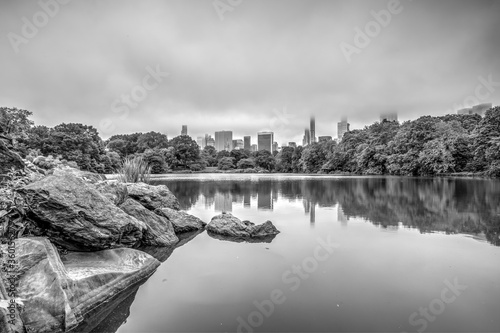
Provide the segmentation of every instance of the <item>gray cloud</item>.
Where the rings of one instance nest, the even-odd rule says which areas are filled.
[[[355,26],[362,28],[373,18],[369,12],[385,9],[389,1],[245,0],[221,21],[210,0],[97,1],[73,1],[60,7],[59,12],[26,44],[19,45],[20,53],[15,53],[6,37],[10,31],[21,35],[22,17],[32,18],[41,8],[36,2],[3,2],[0,6],[0,30],[4,36],[0,43],[0,105],[32,109],[37,123],[52,126],[62,122],[80,122],[93,125],[107,137],[112,134],[155,130],[174,136],[180,133],[181,124],[187,124],[193,136],[225,129],[234,130],[235,136],[254,135],[261,129],[274,129],[279,143],[300,139],[310,114],[316,114],[318,135],[336,135],[336,123],[343,114],[348,115],[353,127],[360,128],[377,120],[380,113],[389,110],[397,110],[402,120],[412,119],[424,114],[441,115],[473,93],[480,77],[492,75],[495,81],[500,82],[498,53],[500,24],[496,17],[500,1],[400,0],[403,8],[369,45],[348,64],[339,46],[342,42],[353,43]],[[142,83],[149,67],[157,67],[171,74],[124,118],[112,110],[113,101]],[[292,117],[288,123],[281,123],[278,110],[285,108]],[[499,86],[488,98],[489,103],[500,104]],[[112,132],[101,127],[101,119],[110,118],[114,126]]]

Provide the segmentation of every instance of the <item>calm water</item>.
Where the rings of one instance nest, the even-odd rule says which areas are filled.
[[[441,179],[314,177],[263,175],[190,175],[186,176],[172,176],[163,182],[179,197],[182,208],[206,221],[222,211],[232,212],[237,217],[259,223],[271,220],[281,232],[270,244],[235,243],[213,239],[204,232],[175,250],[129,302],[125,311],[126,322],[118,329],[118,333],[159,332],[232,332],[236,331],[275,332],[353,332],[364,331],[397,332],[437,331],[486,332],[500,331],[500,181],[460,179]]]

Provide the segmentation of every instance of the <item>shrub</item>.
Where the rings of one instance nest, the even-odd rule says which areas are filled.
[[[149,183],[151,179],[151,168],[145,160],[141,157],[127,157],[118,172],[118,180],[125,183],[135,183],[140,182]]]
[[[221,170],[227,170],[234,169],[234,158],[230,157],[224,157],[219,161],[218,165],[218,169]]]
[[[237,164],[239,169],[251,169],[255,168],[255,161],[254,163],[253,159],[241,159]]]

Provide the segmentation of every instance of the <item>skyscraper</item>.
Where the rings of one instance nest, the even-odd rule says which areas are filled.
[[[337,131],[338,135],[338,140],[342,140],[344,134],[350,131],[350,125],[347,121],[347,117],[344,117],[340,120],[342,121],[338,123],[338,127]]]
[[[305,132],[303,140],[303,145],[304,147],[310,144],[311,142],[311,138],[310,131],[309,129],[305,129]]]
[[[200,148],[201,149],[202,149],[206,146],[205,139],[204,137],[197,137],[197,143]]]
[[[244,149],[250,151],[251,149],[251,136],[244,136]]]
[[[387,121],[398,121],[398,116],[397,112],[388,112],[386,113],[382,113],[380,117],[380,122]]]
[[[310,120],[310,143],[314,143],[316,142],[315,129],[315,118],[313,115]]]
[[[215,149],[218,151],[224,151],[222,150],[231,151],[233,148],[233,144],[232,139],[233,141],[233,135],[232,131],[218,131],[220,132],[215,132]]]
[[[272,152],[277,151],[278,151],[279,146],[277,142],[274,142],[272,146]]]
[[[188,135],[187,125],[182,125],[181,135]]]
[[[258,151],[266,150],[270,152],[272,152],[273,145],[274,141],[274,133],[272,132],[259,132],[258,135]]]

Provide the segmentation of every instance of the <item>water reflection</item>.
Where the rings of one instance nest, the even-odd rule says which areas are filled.
[[[500,246],[500,182],[496,181],[479,179],[371,177],[365,178],[273,179],[267,178],[257,179],[202,181],[193,179],[185,180],[168,180],[160,182],[167,185],[180,200],[182,209],[189,209],[200,200],[204,201],[207,208],[214,207],[215,211],[232,211],[234,203],[247,208],[256,207],[260,210],[272,211],[277,203],[282,200],[302,202],[305,213],[309,215],[311,226],[315,224],[316,207],[338,207],[338,221],[346,227],[350,218],[362,218],[384,228],[397,228],[401,226],[416,228],[424,233],[436,231],[450,233],[484,234],[486,239],[494,245]]]

